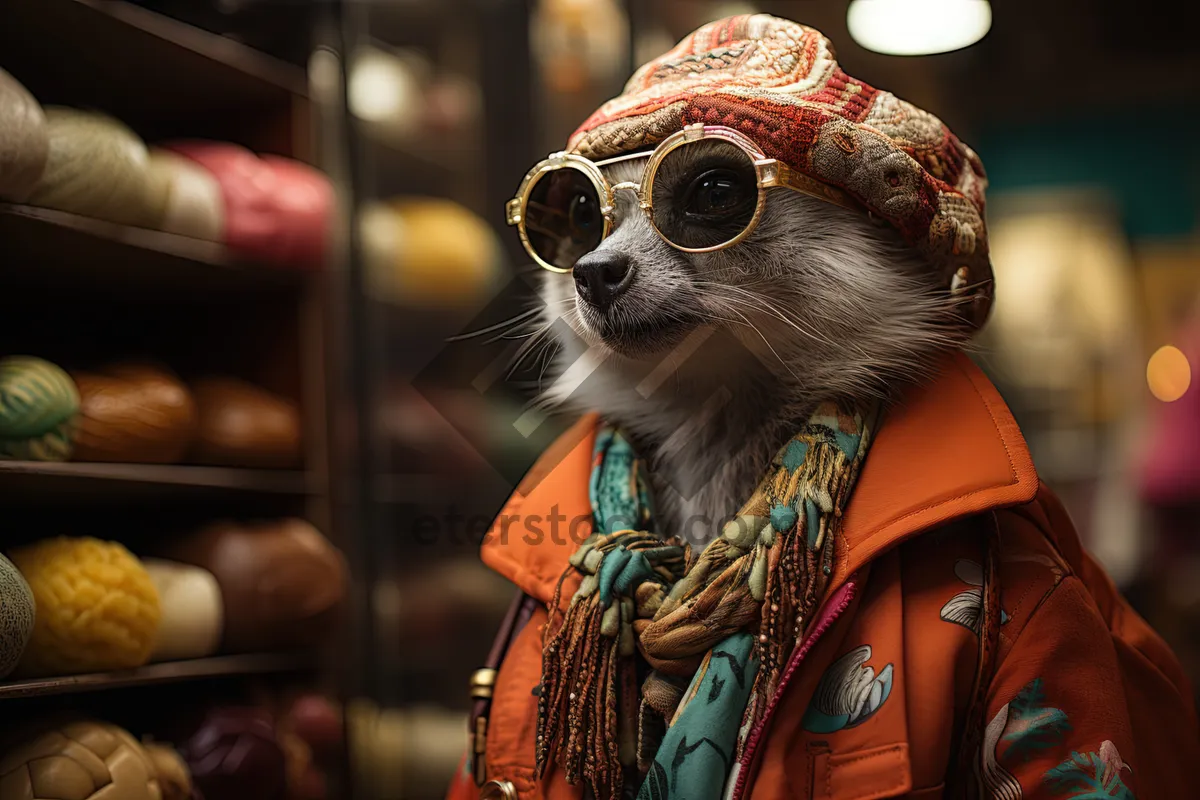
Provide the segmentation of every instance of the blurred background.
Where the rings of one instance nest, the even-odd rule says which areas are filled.
[[[996,312],[972,355],[998,386],[1022,426],[1042,479],[1059,493],[1087,544],[1135,606],[1169,640],[1200,687],[1200,227],[1200,150],[1191,145],[1200,107],[1200,5],[1172,0],[1131,5],[1083,0],[1007,0],[990,3],[990,25],[917,44],[926,54],[888,54],[915,42],[911,33],[896,43],[871,23],[873,1],[801,0],[750,3],[689,0],[373,0],[304,3],[298,0],[19,1],[0,14],[0,63],[42,101],[98,108],[119,117],[147,141],[200,135],[315,165],[332,187],[330,241],[322,243],[308,294],[325,360],[306,370],[305,344],[293,383],[311,434],[308,468],[324,480],[311,519],[345,552],[351,575],[349,628],[321,674],[345,696],[355,797],[439,798],[466,745],[469,676],[482,663],[514,589],[478,563],[477,541],[524,471],[569,420],[543,419],[529,409],[548,354],[524,329],[501,325],[533,307],[532,270],[502,211],[528,167],[553,150],[644,61],[661,53],[703,22],[737,13],[769,12],[816,27],[832,39],[844,70],[935,113],[980,154],[990,177],[988,216],[997,286]],[[31,50],[55,39],[107,65],[85,80]],[[928,26],[939,16],[935,0],[886,0]],[[197,314],[207,321],[259,314],[249,299],[243,313],[219,305]],[[202,62],[172,60],[171,47],[203,55]],[[136,52],[165,48],[138,68]],[[186,91],[166,88],[186,71]],[[240,241],[227,232],[221,246],[237,250]]]

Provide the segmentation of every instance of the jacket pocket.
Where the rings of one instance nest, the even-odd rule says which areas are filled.
[[[881,800],[905,796],[912,786],[907,742],[845,753],[816,752],[813,759],[812,796],[815,800]]]

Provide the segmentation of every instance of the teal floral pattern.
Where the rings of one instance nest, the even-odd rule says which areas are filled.
[[[1074,751],[1066,761],[1044,774],[1048,785],[1068,800],[1135,800],[1134,794],[1124,783],[1122,771],[1133,771],[1121,758],[1116,746],[1108,739],[1101,743],[1098,752],[1079,753]]]
[[[986,727],[981,757],[977,762],[979,796],[993,800],[1022,800],[1023,794],[1020,782],[999,760],[999,746],[1002,741],[1006,743],[1005,761],[1027,762],[1039,752],[1062,744],[1071,728],[1067,716],[1061,709],[1046,706],[1042,679],[1038,678],[1030,682],[1008,703],[1004,705]]]
[[[992,800],[1022,800],[1024,795],[1020,782],[1000,761],[1010,765],[1027,763],[1054,748],[1062,747],[1073,728],[1065,711],[1047,703],[1043,680],[1039,678],[1030,682],[1008,703],[1003,706],[986,728],[981,759],[977,762],[978,796]],[[1066,800],[1137,800],[1124,781],[1123,772],[1133,770],[1122,759],[1113,741],[1104,740],[1096,752],[1071,752],[1070,757],[1044,774],[1043,780],[1054,796]],[[1001,755],[1001,742],[1006,746]]]
[[[1045,705],[1046,701],[1042,679],[1038,678],[1023,688],[1009,704],[1009,717],[1002,739],[1007,745],[1004,758],[1009,762],[1026,763],[1036,756],[1039,752],[1061,744],[1071,729],[1066,713],[1061,709]]]

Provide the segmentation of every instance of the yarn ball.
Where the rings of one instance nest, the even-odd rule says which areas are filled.
[[[16,667],[33,631],[36,607],[32,590],[15,565],[4,556],[0,554],[0,678],[7,677]]]
[[[190,770],[180,754],[173,747],[153,742],[143,742],[143,747],[153,766],[161,791],[162,800],[190,800],[194,794]]]
[[[148,180],[149,155],[145,144],[125,125],[105,114],[60,107],[47,107],[46,112],[49,136],[49,156],[44,173],[28,200],[32,204],[107,220],[122,224],[150,226],[156,214]]]
[[[46,461],[65,461],[72,454],[72,437],[80,402],[78,391],[68,373],[50,362],[32,356],[11,356],[0,360],[0,458]]]
[[[8,751],[0,760],[0,800],[154,800],[164,800],[155,768],[144,748],[126,731],[114,725],[93,721],[74,721],[46,731]]]
[[[151,182],[165,185],[166,196],[162,214],[155,225],[159,230],[209,241],[220,241],[224,238],[225,222],[224,202],[219,184],[212,174],[197,164],[177,154],[161,149],[150,149]]]
[[[298,466],[302,460],[302,437],[299,411],[294,403],[246,382],[231,378],[206,378],[194,382],[192,386],[199,417],[197,432],[191,454],[196,463],[227,466],[270,468],[289,468]]]
[[[286,725],[279,725],[276,731],[280,744],[285,756],[285,770],[288,800],[326,800],[326,788],[324,777],[316,767],[311,746]]]
[[[381,708],[368,699],[353,699],[346,707],[347,736],[351,765],[357,786],[361,786],[365,796],[381,798],[438,796],[444,789],[446,775],[453,774],[468,746],[468,723],[466,713],[429,705],[406,708]]]
[[[325,696],[314,694],[306,694],[297,698],[288,712],[288,720],[293,729],[313,750],[327,753],[335,751],[342,741],[344,734],[344,725],[340,708]]]
[[[36,99],[11,75],[0,68],[0,197],[22,203],[28,196],[42,175],[48,159],[49,139],[45,114]]]
[[[208,171],[220,185],[225,214],[224,241],[231,250],[246,258],[284,266],[317,267],[323,263],[328,245],[334,205],[332,186],[325,175],[300,162],[273,156],[259,156],[237,145],[205,141],[169,143],[168,148],[190,159]]]
[[[191,443],[197,424],[197,414],[194,400],[185,385],[167,369],[149,364],[127,363],[113,365],[94,372],[73,372],[72,376],[80,396],[80,415],[74,435],[74,459],[84,461],[158,463],[173,463],[181,460]]]
[[[253,523],[215,522],[186,537],[175,538],[161,547],[163,556],[179,562],[196,565],[212,573],[220,585],[225,609],[223,650],[239,652],[297,648],[316,644],[338,623],[348,588],[347,567],[341,553],[313,526],[300,518],[274,521]]]
[[[193,782],[205,797],[223,800],[284,800],[287,790],[286,757],[277,737],[273,716],[264,709],[245,707],[218,707],[208,711],[201,722],[183,739],[179,749],[190,770]]]
[[[158,559],[146,558],[143,564],[155,584],[160,599],[161,617],[151,657],[152,662],[204,657],[216,653],[222,637],[224,609],[220,587],[213,575],[202,568]]]
[[[155,585],[143,565],[122,545],[90,538],[55,537],[16,549],[9,555],[29,584],[38,608],[33,633],[17,670],[25,676],[44,676],[132,668],[146,664],[152,651],[161,615],[160,603]]]
[[[360,232],[369,279],[381,295],[410,302],[448,307],[470,306],[494,288],[504,273],[503,249],[493,229],[482,218],[455,202],[436,198],[400,198],[368,205],[360,216]]]

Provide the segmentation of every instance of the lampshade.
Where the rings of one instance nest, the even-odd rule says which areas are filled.
[[[985,0],[852,0],[847,13],[848,29],[853,39],[866,49],[889,55],[924,55],[952,51],[966,47],[982,39],[990,29],[992,16],[990,4]]]

